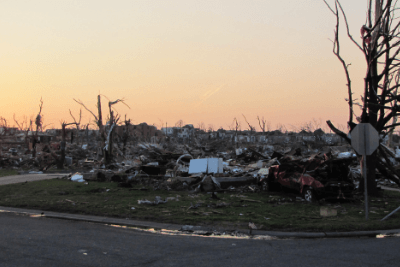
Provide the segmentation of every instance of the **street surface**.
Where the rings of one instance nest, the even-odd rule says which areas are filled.
[[[162,235],[113,227],[100,224],[36,217],[31,217],[2,212],[0,216],[0,266],[151,266],[294,266],[298,267],[305,266],[399,266],[400,256],[398,247],[400,239],[396,237],[378,238],[320,239],[253,240],[226,238],[218,238],[171,235]]]

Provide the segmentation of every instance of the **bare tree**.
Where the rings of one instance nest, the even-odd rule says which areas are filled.
[[[310,133],[314,131],[314,126],[313,128],[312,122],[305,122],[304,124],[300,126],[300,130],[303,131]]]
[[[7,131],[9,126],[8,125],[7,121],[4,117],[0,117],[0,128],[3,128],[3,130],[4,131],[0,132],[0,135],[5,135]]]
[[[8,128],[9,127],[7,121],[4,117],[0,117],[0,127],[4,127]]]
[[[289,125],[290,129],[294,132],[299,132],[299,128],[297,126],[290,124]]]
[[[393,133],[395,129],[395,127],[394,127],[390,129],[389,132],[388,146],[391,146],[392,144]],[[395,82],[397,86],[400,86],[400,71],[396,73],[395,78]],[[395,125],[396,125],[397,121],[397,116],[393,116],[392,120],[392,124]],[[392,107],[396,106],[398,101],[397,99],[391,103]],[[398,87],[397,87],[394,92],[394,95],[397,95],[398,91]]]
[[[76,125],[78,128],[78,123],[76,122],[70,123],[66,123],[64,120],[61,124],[62,128],[62,140],[60,146],[60,150],[61,154],[58,160],[57,164],[57,168],[59,169],[63,169],[64,161],[65,161],[66,141],[66,127],[70,125]],[[80,124],[80,119],[79,122]]]
[[[78,136],[79,134],[80,126],[82,115],[82,109],[80,109],[79,117],[79,121],[77,122],[71,111],[72,110],[69,110],[70,114],[70,115],[72,118],[76,127],[76,135]],[[78,142],[77,142],[78,144],[80,143]],[[72,139],[71,142],[72,144]]]
[[[239,123],[236,117],[235,117],[233,121],[234,121],[235,125],[235,140],[236,150],[238,147],[238,130],[242,129],[241,128],[240,121]]]
[[[35,119],[35,121],[36,129],[35,134],[32,135],[32,157],[36,157],[36,145],[38,142],[38,135],[39,131],[43,131],[42,122],[43,124],[42,118],[43,114],[42,116],[43,101],[41,97],[39,107],[39,111]],[[32,128],[32,118],[31,121],[30,127]],[[28,132],[27,133],[28,135]]]
[[[250,124],[247,120],[247,119],[244,115],[243,113],[242,116],[243,116],[245,120],[248,125],[249,129],[251,132],[255,132],[255,127],[251,125]]]
[[[272,122],[268,121],[266,126],[267,132],[270,132],[272,128],[271,127],[271,123]]]
[[[158,119],[160,123],[159,125],[160,125],[159,129],[161,130],[164,126],[164,122],[160,119]]]
[[[175,123],[175,127],[177,127],[182,128],[184,125],[184,121],[181,119]]]
[[[287,133],[287,129],[286,126],[280,123],[279,122],[276,126],[276,130],[277,130],[282,133]]]
[[[390,122],[399,115],[400,109],[396,101],[400,98],[397,94],[397,88],[400,86],[394,78],[399,73],[400,67],[400,60],[398,57],[400,50],[400,29],[399,8],[396,7],[397,1],[387,0],[368,0],[366,24],[361,26],[361,43],[357,42],[350,33],[348,22],[346,15],[339,1],[335,0],[334,5],[330,5],[324,0],[329,9],[336,16],[336,25],[334,33],[333,48],[333,52],[341,63],[343,67],[347,81],[349,113],[348,125],[351,131],[357,124],[353,121],[354,116],[359,123],[370,123],[381,135],[385,135],[400,124],[396,122]],[[339,24],[341,15],[343,17],[348,37],[360,51],[366,59],[366,72],[364,80],[364,91],[360,102],[353,98],[352,88],[349,71],[349,66],[342,57],[340,53],[339,28]],[[379,150],[366,158],[367,164],[367,174],[368,192],[372,195],[377,195],[377,189],[375,179],[375,168],[400,185],[400,176],[387,159],[387,151],[380,145]],[[351,139],[344,132],[339,130],[329,121],[327,121],[328,126],[337,134],[350,143]],[[360,116],[355,115],[354,106],[358,106],[362,109]],[[360,156],[360,163],[363,167],[363,160]],[[381,160],[377,153],[381,156],[387,160]]]
[[[127,119],[127,115],[125,113],[125,117],[124,121],[119,123],[119,124],[122,128],[122,133],[117,133],[118,140],[119,140],[117,145],[119,145],[119,149],[120,149],[124,158],[126,154],[126,148],[127,144],[130,139],[131,135],[130,134],[131,119]],[[152,125],[155,127],[156,127],[154,124]]]
[[[263,116],[261,120],[259,116],[257,116],[257,119],[259,123],[259,125],[263,133],[265,133],[266,127],[266,123],[267,123],[265,119],[264,118]]]
[[[39,130],[42,131],[43,131],[42,124],[43,126],[42,117],[42,113],[41,115],[43,104],[43,102],[42,97],[40,100],[39,111],[36,117],[35,122],[36,128],[36,132],[37,134]]]
[[[205,131],[206,129],[205,123],[204,122],[200,122],[199,124],[198,122],[198,128],[201,130]]]
[[[20,131],[25,131],[25,139],[26,145],[29,149],[29,141],[28,136],[29,132],[32,128],[32,120],[30,120],[30,124],[28,124],[26,115],[25,117],[24,115],[24,120],[23,118],[22,122],[18,122],[15,116],[15,114],[13,114],[13,118],[18,127]]]
[[[28,125],[27,118],[25,115],[23,119],[20,123],[16,118],[14,113],[13,115],[13,119],[16,124],[17,124],[18,128],[20,131],[24,131],[28,129],[28,131],[31,127],[32,123],[32,121],[30,121],[30,125]]]
[[[108,105],[109,108],[108,121],[106,126],[103,125],[102,117],[101,102],[101,95],[98,95],[98,101],[97,105],[98,111],[98,117],[90,110],[86,107],[82,101],[74,99],[77,103],[84,107],[88,112],[90,112],[95,119],[95,121],[99,129],[99,133],[102,141],[101,143],[104,160],[105,164],[109,164],[112,160],[113,136],[113,132],[114,128],[117,124],[120,118],[120,115],[114,113],[113,105],[121,102],[123,104],[127,106],[124,99],[118,99],[114,101],[109,100]]]
[[[129,128],[132,124],[130,119],[127,119],[126,114],[125,115],[124,126],[123,137],[122,135],[123,149],[122,147],[123,156],[125,156],[126,150],[126,146],[129,139]]]

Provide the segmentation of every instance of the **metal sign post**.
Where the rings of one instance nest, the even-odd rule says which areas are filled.
[[[365,214],[366,220],[368,220],[368,203],[367,180],[367,161],[366,159],[367,155],[371,155],[379,146],[379,135],[375,128],[371,124],[367,123],[360,123],[355,127],[351,133],[351,143],[353,147],[358,154],[362,155],[363,159],[363,165],[364,187]]]
[[[368,220],[369,210],[368,203],[368,199],[367,182],[367,158],[366,154],[364,154],[362,155],[363,159],[363,167],[364,185],[364,192],[365,210],[365,216],[366,220]],[[364,142],[364,147],[365,151],[367,150],[366,147],[367,142]],[[366,131],[364,131],[364,140],[366,140]]]

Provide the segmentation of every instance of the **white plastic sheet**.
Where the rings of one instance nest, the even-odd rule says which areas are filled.
[[[84,178],[83,180],[83,175],[79,173],[77,173],[73,175],[72,174],[71,181],[78,182],[85,182]]]
[[[189,174],[200,173],[223,173],[223,162],[222,158],[205,158],[203,159],[191,159],[190,161],[189,170]]]

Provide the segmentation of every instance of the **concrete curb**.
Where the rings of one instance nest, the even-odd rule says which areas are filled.
[[[131,220],[116,218],[105,217],[99,216],[85,215],[62,213],[47,211],[25,209],[6,207],[0,206],[0,211],[10,212],[23,215],[30,215],[41,216],[45,218],[51,218],[68,220],[88,222],[98,223],[105,224],[111,224],[128,226],[140,228],[145,229],[156,229],[179,230],[181,227],[181,225],[169,224],[150,222],[145,221]]]
[[[6,207],[0,206],[0,212],[7,212],[25,215],[43,216],[45,218],[49,218],[96,223],[116,225],[126,226],[144,229],[167,230],[177,231],[181,229],[183,225],[173,224],[169,224],[152,222],[133,220],[114,218],[98,216],[86,215],[71,214],[37,210],[26,209]],[[281,232],[275,231],[253,230],[252,233],[253,236],[266,236],[278,238],[332,238],[355,237],[371,237],[379,235],[400,235],[400,229],[393,229],[389,230],[358,231],[350,232]],[[238,232],[249,233],[249,230],[245,229],[237,229]],[[208,230],[212,227],[208,226],[203,228]],[[199,230],[204,227],[195,227]],[[229,232],[233,230],[225,230]]]

